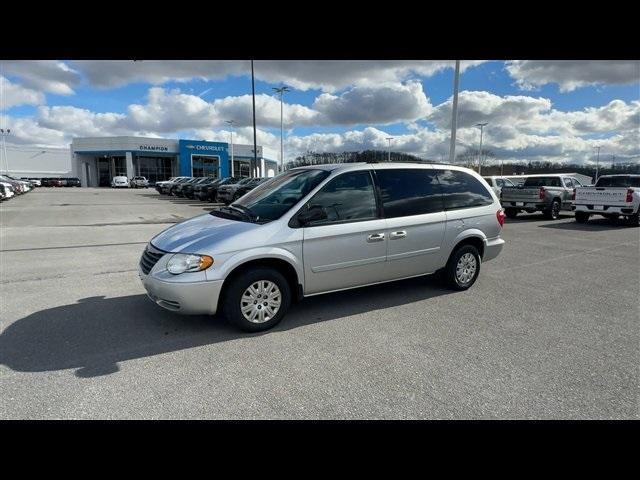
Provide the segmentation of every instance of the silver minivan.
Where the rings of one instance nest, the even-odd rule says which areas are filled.
[[[398,163],[350,163],[302,167],[289,170],[262,184],[233,203],[175,225],[155,236],[146,247],[139,264],[139,275],[150,298],[163,308],[183,314],[214,314],[219,311],[244,331],[260,331],[273,327],[283,318],[292,302],[304,297],[440,272],[445,283],[455,290],[465,290],[472,286],[479,274],[481,263],[496,258],[505,243],[500,236],[505,217],[498,198],[482,178],[470,169],[449,165]]]

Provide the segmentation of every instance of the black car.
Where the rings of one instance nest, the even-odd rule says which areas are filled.
[[[65,178],[66,182],[65,186],[68,187],[81,187],[81,182],[79,178],[75,177],[70,177],[72,178]]]
[[[187,185],[192,186],[199,182],[204,177],[192,177],[187,180],[176,185],[174,187],[172,191],[173,195],[180,197],[184,197],[184,189]]]
[[[195,177],[180,177],[173,182],[164,186],[169,196],[175,196],[176,194],[176,190],[179,185],[186,182],[192,181]]]
[[[201,177],[195,182],[187,183],[183,184],[181,191],[183,197],[191,199],[195,198],[195,188],[211,184],[218,180],[214,177]]]
[[[205,186],[198,196],[199,199],[205,201],[215,202],[216,195],[219,187],[224,185],[238,182],[242,178],[238,177],[228,177],[216,182]]]
[[[234,201],[238,199],[261,184],[270,179],[268,178],[254,178],[253,180],[245,184],[238,187],[233,194],[232,201]]]

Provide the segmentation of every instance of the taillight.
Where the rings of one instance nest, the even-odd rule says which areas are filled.
[[[496,212],[496,217],[498,222],[501,227],[504,225],[506,216],[504,210],[505,209],[501,209]]]
[[[540,187],[539,192],[539,199],[543,200],[545,197],[545,189],[544,187]]]
[[[574,187],[572,195],[572,200],[575,200],[576,198],[576,190]]]
[[[628,203],[632,203],[633,201],[633,196],[634,190],[630,188],[628,190],[627,188],[626,201]]]

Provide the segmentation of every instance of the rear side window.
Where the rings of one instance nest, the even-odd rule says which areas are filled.
[[[595,185],[597,187],[640,187],[640,176],[620,176],[618,177],[603,177],[599,178]]]
[[[478,180],[465,172],[454,170],[439,170],[437,173],[443,197],[445,210],[457,209],[489,205],[493,203],[493,198],[485,186]]]
[[[442,211],[444,207],[437,176],[434,170],[420,169],[382,169],[376,170],[376,174],[380,188],[385,217],[390,218],[424,214]]]
[[[562,187],[561,181],[559,177],[528,177],[524,183],[524,187],[542,187],[546,186],[551,187]]]

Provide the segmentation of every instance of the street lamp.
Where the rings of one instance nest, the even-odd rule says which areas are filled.
[[[480,127],[481,134],[480,139],[479,155],[478,166],[478,173],[481,174],[481,170],[482,152],[483,129],[488,123],[489,122],[487,122],[483,122],[485,123],[479,123],[474,126],[479,127]]]
[[[233,133],[233,126],[235,122],[234,120],[227,120],[226,123],[230,126],[231,130],[230,133],[231,137],[230,141],[231,149],[231,171],[230,176],[234,178],[234,154]]]
[[[597,151],[596,167],[595,180],[597,183],[599,171],[599,155],[601,147],[602,146],[597,146],[595,147],[594,147]]]
[[[391,141],[392,141],[394,137],[386,137],[386,141],[387,139],[389,143],[388,146],[388,162],[391,162],[390,157]]]
[[[8,129],[0,128],[0,134],[2,137],[2,144],[1,146],[2,150],[1,154],[4,154],[5,161],[6,167],[5,173],[9,174],[9,170],[8,157],[6,147],[6,136],[10,135],[12,130]],[[0,156],[0,169],[2,168],[1,155]]]
[[[280,95],[281,111],[281,157],[280,172],[284,172],[284,165],[283,142],[283,93],[291,91],[289,87],[283,86],[278,88],[276,87],[272,87],[273,90]]]
[[[457,123],[458,101],[459,82],[460,64],[460,60],[456,60],[455,66],[454,79],[454,89],[452,105],[452,112],[451,133],[450,140],[449,163],[452,164],[455,162],[455,149],[456,141]]]

